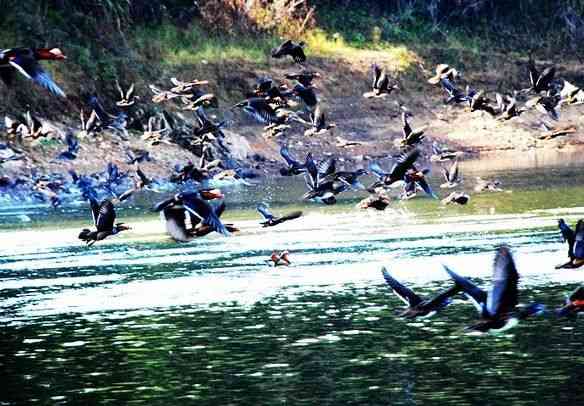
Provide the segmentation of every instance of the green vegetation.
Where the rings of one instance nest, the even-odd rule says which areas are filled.
[[[243,0],[204,0],[196,2],[185,0],[42,0],[31,2],[0,0],[0,6],[7,11],[0,16],[4,46],[60,46],[69,57],[66,63],[50,63],[47,67],[63,87],[74,104],[79,105],[85,94],[96,92],[105,96],[115,94],[114,80],[141,85],[189,67],[196,72],[198,66],[240,61],[260,68],[267,68],[269,51],[283,36],[306,40],[311,58],[361,60],[361,72],[373,60],[383,60],[396,72],[412,73],[421,61],[429,60],[428,68],[438,59],[472,68],[480,66],[476,56],[493,53],[506,54],[512,51],[525,57],[530,51],[543,58],[577,50],[584,35],[584,1],[521,0],[517,1],[461,1],[454,2],[410,0],[383,1],[313,0],[298,4],[282,0],[247,2]],[[27,84],[15,92],[9,90],[0,104],[0,113],[32,107],[41,114],[56,116],[72,111],[70,103],[56,103]]]

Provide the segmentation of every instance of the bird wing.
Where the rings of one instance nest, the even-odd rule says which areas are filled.
[[[144,185],[146,185],[150,183],[150,180],[141,169],[140,167],[137,167],[136,172],[137,175]]]
[[[18,56],[9,62],[12,67],[13,67],[27,78],[32,80],[43,87],[56,96],[66,97],[65,93],[59,88],[48,73],[44,71],[38,62],[34,58],[27,56]]]
[[[584,220],[579,220],[576,226],[575,233],[574,253],[574,257],[580,259],[584,258]]]
[[[448,169],[443,167],[442,169],[442,173],[444,178],[446,182],[450,182],[450,174]]]
[[[426,301],[425,305],[429,308],[435,308],[439,306],[445,302],[451,297],[460,292],[462,289],[457,283],[455,285],[448,289],[439,293],[439,294],[430,299]]]
[[[374,76],[372,86],[373,89],[378,89],[379,77],[380,79],[381,73],[381,69],[379,66],[375,65],[373,67]]]
[[[454,96],[459,93],[459,91],[449,79],[444,77],[440,79],[440,82],[443,88],[450,96]]]
[[[97,220],[99,216],[99,212],[100,206],[96,199],[90,196],[89,198],[90,208],[94,225],[97,226]]]
[[[403,122],[402,130],[403,138],[406,139],[412,132],[413,131],[409,123],[406,113],[404,113],[406,112],[402,113],[402,124]]]
[[[114,205],[111,201],[106,199],[107,200],[102,201],[99,207],[97,219],[96,224],[97,231],[110,231],[113,229],[116,216]]]
[[[535,65],[535,62],[530,58],[528,65],[529,76],[530,82],[532,87],[536,87],[537,82],[540,76]]]
[[[324,178],[335,173],[336,169],[336,162],[335,158],[331,158],[320,161],[317,166],[317,170],[319,178],[319,180]]]
[[[202,224],[210,226],[215,231],[226,236],[230,234],[209,203],[201,199],[195,194],[183,194],[183,204],[186,210],[202,220]]]
[[[318,169],[316,164],[311,154],[307,154],[306,161],[305,167],[306,165],[305,179],[307,186],[311,189],[315,189],[318,184]]]
[[[417,181],[417,182],[424,191],[427,194],[433,198],[437,199],[438,197],[433,191],[428,183],[425,178],[422,178]]]
[[[449,268],[443,265],[443,266],[446,271],[455,282],[462,290],[466,296],[470,299],[477,310],[482,314],[485,305],[487,300],[487,292],[481,289],[471,282],[466,278],[459,275],[453,271]]]
[[[165,223],[166,230],[171,237],[175,240],[184,242],[189,241],[193,236],[188,232],[186,224],[186,214],[184,208],[172,207],[167,207],[161,211],[161,218]]]
[[[452,165],[449,172],[449,176],[448,181],[450,182],[454,182],[458,179],[458,175],[459,171],[458,161],[455,161]]]
[[[271,55],[271,56],[275,58],[279,58],[285,55],[289,52],[292,45],[292,41],[291,40],[287,40],[280,45],[272,50]]]
[[[296,46],[292,48],[291,53],[291,54],[293,58],[296,63],[302,63],[306,61],[306,57],[304,51],[301,46]]]
[[[314,127],[318,130],[325,128],[326,124],[326,120],[324,111],[320,108],[320,105],[317,105],[316,109],[312,115],[312,119]]]
[[[281,155],[289,166],[291,167],[295,167],[302,166],[302,164],[298,161],[291,155],[287,146],[283,145],[280,150]]]
[[[503,112],[505,109],[505,104],[502,96],[500,93],[496,93],[495,97],[496,99],[497,109],[500,111],[498,112]]]
[[[486,309],[491,316],[496,316],[508,313],[514,310],[518,303],[518,284],[519,276],[511,253],[508,247],[503,246],[498,248],[494,262],[492,287],[488,295]]]
[[[224,201],[215,207],[214,212],[217,217],[220,218],[224,212],[226,208],[226,205]]]
[[[558,224],[564,241],[568,243],[568,252],[569,258],[574,259],[574,250],[573,252],[575,241],[575,234],[573,230],[567,225],[563,219],[559,219]]]
[[[135,84],[133,82],[132,84],[129,88],[126,93],[126,100],[130,100],[134,92],[135,88]]]
[[[281,217],[280,220],[280,222],[296,219],[302,216],[302,211],[295,211]]]
[[[411,151],[403,154],[398,157],[397,161],[392,168],[390,172],[390,176],[395,179],[403,179],[406,171],[411,168],[420,155],[420,151],[418,149],[414,149]]]
[[[272,220],[274,217],[274,215],[269,211],[268,206],[264,203],[259,203],[256,208],[257,210],[262,216],[266,221]]]
[[[369,170],[378,178],[380,179],[388,175],[390,173],[384,172],[377,162],[371,162],[369,166]]]
[[[153,206],[152,211],[160,212],[161,211],[167,208],[175,203],[175,199],[174,196],[157,203]]]
[[[584,300],[584,286],[581,286],[576,289],[570,294],[569,299],[571,301],[576,301],[576,300],[580,301]]]
[[[555,67],[552,66],[547,68],[543,70],[541,74],[538,78],[536,82],[536,87],[543,90],[548,88],[555,75]]]
[[[387,268],[382,268],[382,273],[386,283],[401,300],[408,306],[413,307],[417,305],[423,301],[420,297],[411,290],[392,277],[386,269]]]

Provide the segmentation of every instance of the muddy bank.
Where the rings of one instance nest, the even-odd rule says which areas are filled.
[[[319,136],[304,136],[306,127],[296,123],[284,135],[266,137],[261,126],[242,113],[228,108],[253,87],[257,78],[267,76],[283,81],[284,74],[295,69],[288,61],[270,61],[266,66],[247,63],[204,64],[176,67],[168,71],[168,75],[155,82],[157,86],[168,89],[171,75],[186,79],[198,78],[209,80],[207,90],[218,95],[220,108],[209,110],[210,116],[216,120],[224,120],[225,145],[237,166],[250,169],[262,176],[272,176],[282,164],[279,147],[287,143],[294,154],[302,156],[311,150],[316,157],[335,155],[346,168],[366,167],[371,160],[384,160],[399,152],[398,142],[401,137],[400,106],[406,106],[414,115],[412,122],[414,127],[426,127],[424,140],[421,145],[424,156],[429,157],[433,142],[463,151],[462,159],[505,150],[524,151],[534,149],[559,150],[580,150],[584,144],[582,106],[563,106],[559,120],[554,126],[573,126],[577,131],[568,135],[546,140],[542,139],[542,120],[550,121],[537,111],[530,111],[508,121],[501,122],[484,112],[469,112],[464,106],[445,105],[443,91],[426,83],[428,73],[440,55],[427,55],[414,67],[404,72],[392,70],[392,62],[381,52],[369,51],[352,60],[313,58],[307,67],[320,73],[322,77],[316,81],[317,93],[330,121],[337,125],[329,133]],[[70,129],[79,135],[79,123],[71,118],[59,123],[45,122],[56,129],[54,134],[34,142],[26,141],[21,146],[23,159],[5,161],[0,169],[0,174],[5,177],[28,177],[46,174],[66,174],[72,167],[81,174],[101,171],[108,162],[113,162],[123,170],[130,170],[133,165],[128,163],[127,151],[148,149],[153,159],[140,165],[152,177],[168,177],[173,167],[191,161],[198,162],[199,157],[177,145],[161,144],[153,147],[141,139],[142,132],[130,130],[127,141],[106,130],[95,137],[80,138],[80,148],[77,158],[71,161],[61,161],[54,159],[64,148],[65,132]],[[468,83],[488,91],[502,91],[520,88],[527,80],[522,64],[506,62],[502,56],[487,67],[500,67],[500,75],[482,75],[468,59],[461,58],[462,86]],[[401,89],[383,99],[365,99],[361,96],[371,88],[370,66],[374,62],[389,67],[393,77]],[[152,109],[151,94],[145,81],[136,85],[140,105],[147,109]],[[558,77],[574,78],[577,65],[565,65],[558,69]],[[165,110],[177,113],[180,104],[169,102],[155,107],[157,111]],[[195,121],[192,112],[181,112],[186,121]]]

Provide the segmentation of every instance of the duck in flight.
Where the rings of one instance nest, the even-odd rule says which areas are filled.
[[[371,163],[369,167],[370,171],[377,179],[367,190],[372,191],[379,187],[390,186],[396,182],[403,181],[406,174],[413,166],[420,155],[420,151],[417,149],[413,149],[404,153],[398,157],[395,163],[389,172],[385,172],[377,163]]]
[[[82,241],[86,242],[87,246],[91,246],[96,242],[104,239],[111,235],[115,235],[130,228],[123,223],[115,223],[116,215],[114,206],[111,200],[106,199],[100,203],[94,198],[90,196],[89,201],[93,220],[96,230],[84,229],[80,232],[79,237]]]
[[[257,210],[263,218],[263,220],[260,224],[264,227],[272,227],[287,221],[296,219],[302,216],[302,211],[295,211],[280,217],[274,215],[269,209],[266,203],[261,203],[257,205]]]
[[[214,231],[226,236],[239,230],[231,224],[222,224],[220,218],[225,209],[224,202],[214,208],[206,201],[209,200],[223,197],[220,191],[214,189],[180,193],[155,205],[153,210],[161,213],[161,219],[165,224],[167,232],[176,242],[188,242],[195,238],[204,236]]]
[[[292,176],[301,174],[306,172],[306,162],[313,159],[311,153],[307,154],[305,162],[303,163],[294,158],[291,154],[287,146],[283,145],[280,150],[280,153],[286,162],[287,166],[284,168],[280,168],[280,174],[283,176]]]
[[[0,50],[0,77],[5,84],[9,86],[13,84],[17,72],[48,90],[51,94],[61,97],[67,97],[62,89],[55,83],[51,77],[42,67],[39,62],[43,60],[63,60],[67,58],[59,48],[13,48],[9,49]]]
[[[399,86],[396,84],[391,84],[390,79],[385,69],[381,68],[378,64],[374,63],[372,67],[373,74],[372,91],[364,93],[362,97],[369,98],[379,98],[384,97],[390,94],[395,90],[399,90]]]
[[[556,266],[556,269],[573,269],[581,267],[584,263],[584,220],[579,220],[576,225],[575,230],[573,230],[567,225],[563,219],[559,219],[558,224],[565,243],[566,241],[568,244],[568,255],[570,260],[564,264]]]
[[[305,42],[296,43],[291,40],[287,40],[280,45],[272,50],[271,55],[274,58],[279,59],[286,56],[291,56],[295,63],[301,64],[306,62],[306,57],[304,52]]]
[[[518,285],[519,277],[512,254],[508,247],[502,246],[497,249],[493,267],[493,280],[491,288],[488,292],[478,287],[466,278],[459,275],[445,266],[445,270],[463,291],[465,296],[474,304],[479,314],[479,321],[471,326],[467,327],[467,330],[483,332],[501,332],[513,327],[521,320],[533,315],[540,314],[544,311],[544,306],[535,302],[522,309],[518,309]]]
[[[289,251],[285,250],[280,252],[281,251],[278,251],[274,250],[271,255],[269,260],[267,261],[270,263],[275,267],[280,266],[289,266],[291,263],[289,259]]]
[[[443,166],[442,171],[445,181],[446,182],[440,185],[441,188],[453,188],[459,185],[461,181],[459,175],[458,161],[454,161],[454,162],[449,169],[444,167]]]
[[[426,318],[432,316],[452,302],[451,298],[462,290],[460,286],[455,285],[432,298],[424,300],[410,289],[398,281],[390,275],[386,268],[382,268],[382,273],[386,283],[392,290],[406,305],[406,309],[399,313],[400,317],[411,319],[419,317]]]

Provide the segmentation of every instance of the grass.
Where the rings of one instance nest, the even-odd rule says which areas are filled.
[[[208,34],[194,24],[188,31],[169,24],[164,24],[155,28],[139,28],[134,34],[134,41],[136,45],[136,49],[139,54],[157,54],[158,58],[162,64],[173,66],[188,64],[211,63],[219,63],[224,60],[240,60],[250,62],[265,63],[269,50],[277,44],[277,39],[269,36],[255,36],[242,34],[237,36],[231,35],[221,36]]]
[[[208,34],[197,26],[193,26],[187,30],[180,29],[173,25],[165,24],[155,28],[140,28],[135,31],[133,37],[136,53],[149,56],[148,59],[160,60],[163,65],[171,66],[192,65],[203,63],[219,63],[225,60],[250,62],[262,66],[266,65],[271,49],[282,41],[278,37],[266,35],[252,35],[248,34],[219,36]],[[336,59],[341,58],[350,60],[359,58],[387,60],[391,62],[391,67],[396,71],[404,71],[410,68],[417,60],[417,56],[404,45],[394,45],[388,42],[381,42],[365,47],[347,43],[341,34],[329,34],[322,30],[314,29],[307,32],[302,38],[308,45],[307,53],[311,56],[326,59]]]

